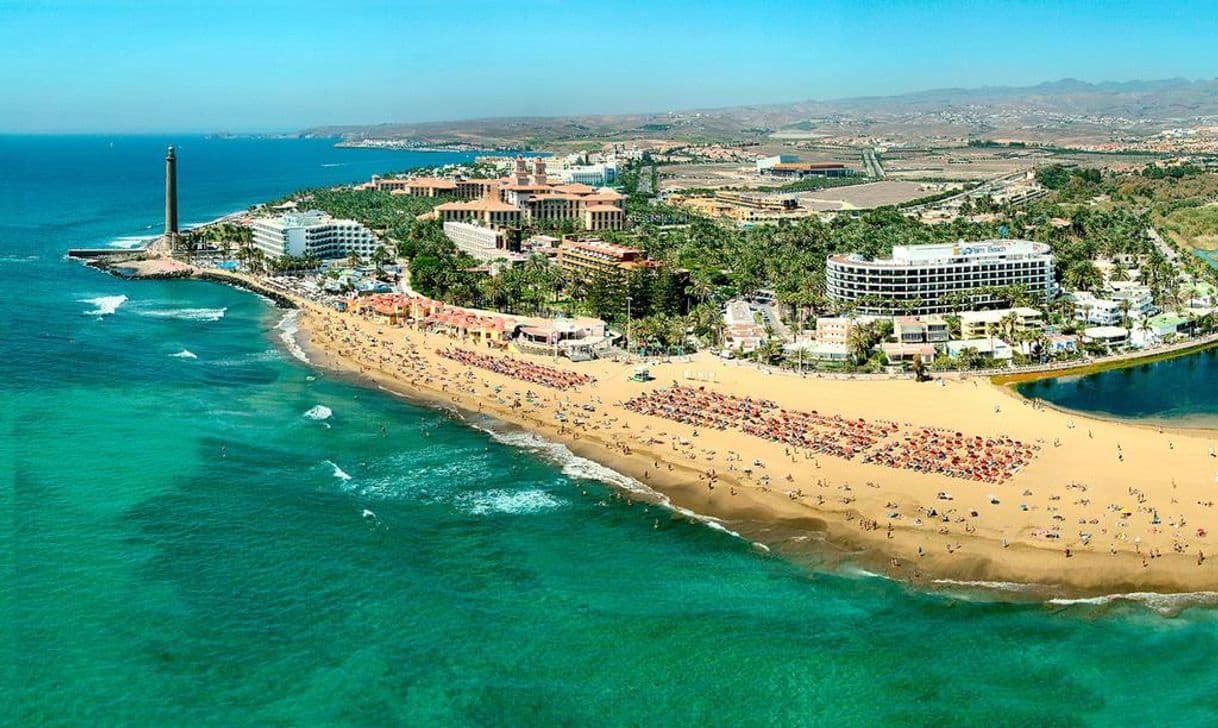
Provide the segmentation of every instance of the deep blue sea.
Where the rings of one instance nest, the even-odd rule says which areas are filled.
[[[160,225],[164,146],[178,145],[182,221],[204,220],[304,186],[361,180],[373,172],[451,161],[463,155],[333,149],[327,140],[208,140],[197,137],[0,137],[0,725],[1125,725],[1211,725],[1218,723],[1217,612],[1200,606],[1166,617],[1140,602],[1040,604],[917,592],[876,577],[824,574],[755,551],[734,536],[611,499],[601,470],[518,435],[493,435],[445,415],[336,380],[295,359],[280,337],[291,321],[257,296],[202,282],[122,282],[61,259],[64,249],[148,234]],[[1212,355],[1105,378],[1077,402],[1123,414],[1218,413]]]

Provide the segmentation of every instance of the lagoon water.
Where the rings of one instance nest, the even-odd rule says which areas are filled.
[[[303,186],[356,180],[378,171],[460,159],[462,155],[333,149],[327,140],[207,140],[200,138],[0,137],[0,569],[0,724],[214,725],[899,724],[1213,724],[1218,718],[1212,657],[1218,649],[1217,613],[1202,605],[1160,615],[1172,599],[1061,604],[1005,603],[984,594],[921,594],[876,577],[819,573],[760,553],[729,534],[611,499],[601,470],[516,434],[498,435],[314,371],[283,344],[292,322],[257,296],[202,282],[122,282],[60,259],[68,246],[120,243],[158,226],[164,146],[179,145],[182,220],[203,220]],[[1137,376],[1138,391],[1168,392],[1175,369],[1151,369]]]
[[[1063,408],[1089,412],[1097,415],[1168,424],[1218,428],[1218,350],[1210,349],[1193,355],[1120,369],[1115,369],[1084,376],[1073,376],[1029,382],[1018,385],[1017,390],[1025,396],[1039,398]]]

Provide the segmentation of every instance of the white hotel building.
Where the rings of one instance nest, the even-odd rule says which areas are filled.
[[[505,249],[504,232],[494,228],[460,221],[447,221],[442,224],[445,235],[454,243],[455,247],[481,262],[489,262],[501,259],[516,263],[526,260],[527,256]]]
[[[836,301],[857,304],[856,313],[867,315],[890,315],[904,313],[920,315],[945,313],[960,308],[944,299],[951,294],[964,293],[981,288],[1023,285],[1031,295],[1046,301],[1055,293],[1054,260],[1048,245],[1024,240],[989,240],[967,243],[895,246],[891,258],[868,260],[857,254],[834,255],[827,259],[826,272],[827,294]],[[998,304],[999,299],[980,294],[971,298],[972,305]],[[902,307],[900,302],[909,302],[910,306]]]
[[[347,258],[353,251],[363,258],[369,258],[382,243],[368,228],[353,220],[332,218],[324,212],[314,211],[287,214],[277,217],[256,219],[253,224],[253,242],[267,257],[315,257],[323,259]]]

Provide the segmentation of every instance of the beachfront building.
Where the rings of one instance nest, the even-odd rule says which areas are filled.
[[[796,361],[813,361],[829,363],[844,363],[850,359],[850,353],[848,348],[845,344],[829,343],[816,340],[800,340],[783,345],[783,350],[786,355]]]
[[[900,316],[894,318],[894,337],[898,343],[904,344],[937,343],[943,343],[949,340],[949,329],[946,320],[939,316],[914,317],[910,316]]]
[[[547,319],[539,318],[520,319],[521,323],[516,329],[511,345],[512,350],[524,353],[542,355],[562,355],[573,361],[585,361],[591,359],[611,342],[604,320],[588,317]]]
[[[609,273],[623,277],[633,270],[650,267],[659,267],[662,263],[646,259],[642,251],[631,247],[610,243],[594,238],[579,238],[573,237],[563,239],[559,246],[557,261],[560,267],[573,275],[586,277],[601,273]]]
[[[1022,332],[1040,330],[1043,326],[1043,313],[1037,309],[1026,307],[1016,307],[1016,308],[961,312],[959,316],[961,325],[961,338],[968,339],[990,336],[996,333],[1007,334],[1006,326],[1009,320],[1013,332]]]
[[[1053,334],[1045,338],[1045,354],[1054,355],[1070,354],[1076,352],[1078,348],[1076,337],[1063,334]]]
[[[1119,326],[1096,326],[1085,328],[1081,337],[1085,343],[1096,343],[1105,345],[1110,349],[1122,346],[1129,343],[1129,329]]]
[[[333,259],[347,257],[354,253],[363,258],[369,258],[382,243],[368,228],[353,220],[333,218],[324,212],[314,210],[301,213],[290,213],[274,217],[254,219],[253,226],[253,244],[269,258],[287,257]]]
[[[943,314],[960,307],[956,299],[964,295],[972,305],[981,306],[1000,303],[996,288],[1021,285],[1035,298],[1047,301],[1055,292],[1054,259],[1048,245],[1024,240],[990,240],[970,243],[895,246],[890,258],[869,259],[857,254],[830,255],[826,264],[827,291],[830,298],[853,307],[857,312],[871,315],[916,314]]]
[[[978,356],[1005,361],[1013,359],[1014,353],[1012,347],[1006,342],[1001,339],[993,337],[966,339],[948,342],[946,346],[949,357],[958,358],[967,350],[975,351]]]
[[[858,322],[855,318],[841,317],[817,317],[816,322],[816,338],[818,342],[845,346],[849,341],[852,331]]]
[[[519,316],[456,306],[422,296],[397,293],[371,296],[351,302],[354,309],[383,323],[399,325],[407,323],[473,345],[534,354],[567,356],[573,360],[584,360],[592,357],[611,343],[604,320],[586,317],[549,319]]]
[[[1140,319],[1154,315],[1157,311],[1154,305],[1151,291],[1148,287],[1137,285],[1119,287],[1103,297],[1084,291],[1072,293],[1070,297],[1074,304],[1075,318],[1082,322],[1103,326],[1112,326],[1121,324],[1127,319]]]
[[[1176,338],[1179,334],[1187,332],[1190,324],[1190,319],[1175,313],[1163,313],[1140,321],[1133,326],[1129,336],[1131,344],[1138,347],[1152,346]]]
[[[725,348],[734,351],[753,352],[767,340],[765,328],[758,324],[752,308],[746,300],[737,299],[728,302],[724,310],[725,338]]]
[[[911,363],[919,359],[925,363],[932,363],[936,355],[936,348],[930,344],[922,343],[882,342],[880,348],[889,363]]]

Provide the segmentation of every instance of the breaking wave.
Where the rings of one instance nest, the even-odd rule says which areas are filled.
[[[937,579],[931,583],[945,586],[982,589],[986,590],[1010,592],[1023,592],[1043,588],[1042,585],[1031,583],[975,580]]]
[[[286,313],[274,327],[279,332],[279,338],[293,357],[306,364],[310,363],[308,356],[300,346],[295,337],[299,330],[298,324],[299,318],[299,312],[293,310]]]
[[[718,519],[675,505],[664,495],[635,479],[573,453],[564,445],[549,441],[537,435],[524,431],[503,431],[472,425],[488,434],[496,441],[510,446],[533,451],[560,467],[562,474],[568,478],[598,481],[629,492],[662,506],[686,518],[703,524],[710,528],[747,541],[740,533],[728,528]]]
[[[118,295],[116,296],[107,296],[88,299],[77,299],[81,302],[91,304],[96,308],[90,310],[84,311],[83,314],[93,316],[101,317],[114,314],[122,304],[128,301],[128,297],[124,295]]]
[[[1200,606],[1210,606],[1218,604],[1218,591],[1201,591],[1170,594],[1151,592],[1135,592],[1076,598],[1054,598],[1047,600],[1048,604],[1066,607],[1083,605],[1104,607],[1124,602],[1140,604],[1165,616],[1172,616],[1189,607]]]
[[[302,416],[308,419],[318,421],[323,421],[329,419],[333,413],[331,409],[323,405],[318,404],[306,411]]]
[[[205,321],[210,322],[217,321],[223,318],[227,308],[182,308],[178,309],[154,310],[141,311],[140,315],[163,318],[171,318],[190,321]]]
[[[536,489],[517,491],[497,489],[463,494],[455,499],[457,506],[471,515],[485,515],[494,513],[513,514],[528,514],[556,509],[564,505],[563,501],[545,491]]]
[[[141,247],[149,243],[157,238],[157,236],[124,236],[113,239],[108,243],[108,247],[123,249],[133,249]]]
[[[184,349],[176,353],[169,355],[174,358],[193,359],[197,359],[197,355],[186,349]]]
[[[350,481],[352,477],[338,466],[337,464],[329,460],[325,460],[324,463],[330,465],[333,471],[333,476],[343,481]]]

